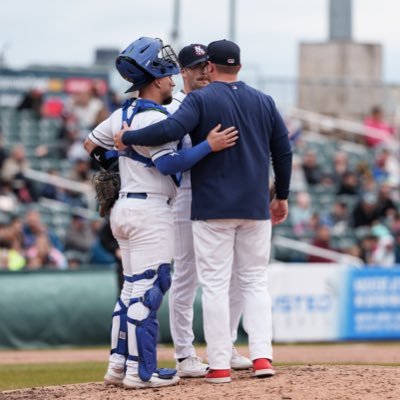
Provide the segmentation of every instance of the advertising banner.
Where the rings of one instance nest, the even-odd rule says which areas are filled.
[[[345,319],[345,330],[344,335],[346,339],[400,339],[400,268],[387,269],[379,268],[374,269],[361,269],[349,270],[348,291],[348,297],[349,301],[346,308]]]
[[[342,316],[347,299],[346,286],[347,268],[336,264],[286,264],[282,266],[271,266],[268,271],[269,281],[269,289],[272,301],[274,340],[280,342],[303,341],[327,341],[338,340],[343,333]]]

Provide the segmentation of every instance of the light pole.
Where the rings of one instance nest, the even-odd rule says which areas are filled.
[[[229,38],[231,41],[235,41],[236,37],[236,11],[236,0],[230,0],[229,5]]]
[[[180,31],[179,27],[180,23],[180,0],[174,0],[173,11],[172,31],[171,32],[171,44],[173,48],[179,48],[180,46]]]

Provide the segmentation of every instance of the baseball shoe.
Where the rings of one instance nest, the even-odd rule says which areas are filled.
[[[124,367],[118,368],[113,368],[109,367],[104,378],[104,383],[108,385],[113,385],[118,386],[122,385],[125,375],[125,369]]]
[[[261,358],[253,361],[253,376],[258,377],[271,377],[276,374],[275,373],[270,360],[266,358]]]
[[[220,369],[212,370],[214,369],[209,369],[205,377],[206,382],[219,384],[220,383],[230,383],[231,381],[231,373],[230,369]]]
[[[203,363],[201,358],[196,356],[192,356],[186,358],[180,362],[178,361],[176,364],[177,374],[179,377],[186,378],[192,377],[193,378],[200,377],[204,377],[208,370],[208,364]]]
[[[160,378],[157,374],[153,374],[149,381],[142,381],[136,373],[131,375],[126,375],[122,382],[125,388],[130,388],[134,389],[143,388],[155,388],[159,387],[176,385],[180,379],[178,376],[173,376],[169,378],[165,379]]]
[[[231,364],[231,368],[235,370],[239,370],[248,369],[252,367],[253,365],[250,359],[240,354],[234,346],[232,349],[232,355],[230,363]]]

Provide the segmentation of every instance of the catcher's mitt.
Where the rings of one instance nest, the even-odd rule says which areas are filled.
[[[101,217],[103,217],[109,214],[111,209],[118,197],[119,192],[120,188],[120,177],[118,172],[106,171],[101,171],[94,174],[92,180],[93,185],[96,193],[96,197],[98,201],[99,205],[99,213]]]

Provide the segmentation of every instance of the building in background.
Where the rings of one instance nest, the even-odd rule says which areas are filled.
[[[329,37],[326,42],[316,43],[300,43],[299,55],[298,76],[299,81],[298,92],[298,106],[303,109],[334,115],[357,116],[363,115],[375,105],[385,103],[388,88],[383,84],[382,75],[382,45],[378,43],[359,43],[354,41],[352,37],[352,0],[329,0]],[[393,100],[392,104],[386,104],[387,112],[395,111],[396,105]]]

